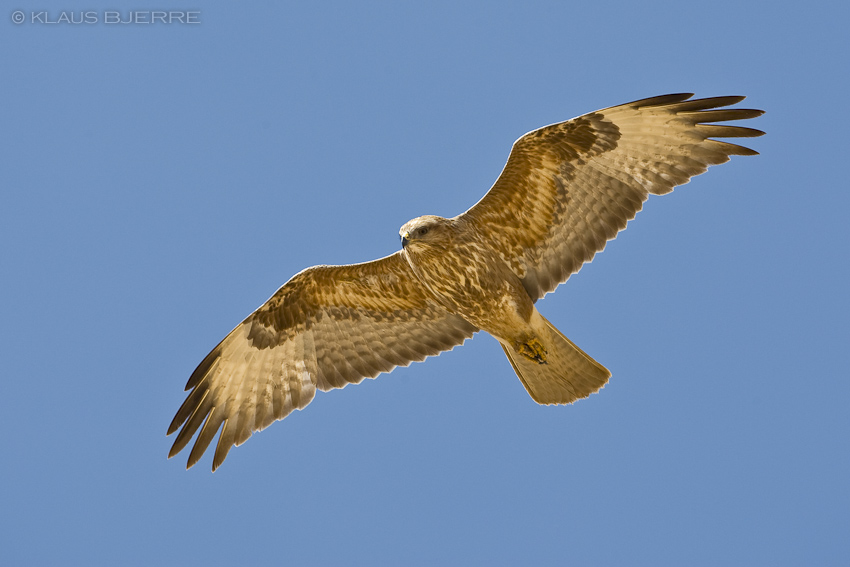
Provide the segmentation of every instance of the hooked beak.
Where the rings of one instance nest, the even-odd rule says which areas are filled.
[[[406,247],[409,242],[409,238],[410,234],[409,232],[406,232],[400,235],[402,246],[403,248]]]

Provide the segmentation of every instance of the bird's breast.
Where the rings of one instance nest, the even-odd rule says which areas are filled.
[[[528,320],[533,310],[533,303],[518,278],[498,255],[484,247],[470,243],[446,249],[409,254],[409,260],[414,271],[422,283],[446,308],[485,330],[497,324],[497,320],[507,317],[513,320],[517,317]]]

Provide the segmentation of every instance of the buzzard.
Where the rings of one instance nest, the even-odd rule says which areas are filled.
[[[186,467],[195,465],[220,429],[211,469],[221,465],[233,445],[241,445],[255,432],[309,404],[317,392],[346,386],[453,348],[481,329],[497,338],[526,391],[538,404],[567,404],[596,392],[609,380],[610,372],[576,346],[537,311],[535,302],[574,274],[624,228],[651,194],[664,194],[733,155],[757,155],[756,151],[713,138],[761,136],[761,130],[716,123],[759,117],[761,110],[724,108],[744,100],[740,95],[691,100],[692,94],[670,94],[611,107],[535,130],[517,139],[499,179],[477,204],[454,218],[426,215],[407,222],[400,229],[402,250],[369,263],[335,266],[315,266],[298,273],[224,338],[191,374],[185,389],[191,390],[168,428],[169,435],[179,430],[168,457],[176,455],[200,429]]]

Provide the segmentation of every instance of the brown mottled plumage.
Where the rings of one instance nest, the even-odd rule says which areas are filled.
[[[567,404],[601,389],[611,373],[574,345],[538,312],[533,304],[587,262],[634,217],[650,194],[664,194],[733,155],[756,155],[754,150],[710,138],[761,136],[763,131],[713,123],[758,117],[763,111],[722,108],[744,100],[738,96],[690,100],[691,94],[674,94],[636,101],[535,130],[516,140],[505,168],[492,188],[474,207],[452,219],[424,215],[401,227],[403,250],[374,262],[341,266],[317,266],[300,272],[230,333],[199,365],[185,386],[190,392],[167,430],[169,435],[180,429],[168,457],[177,454],[200,429],[187,466],[195,465],[220,429],[212,467],[215,471],[233,445],[242,444],[250,435],[311,402],[316,391],[343,387],[452,348],[482,329],[498,338],[516,373],[533,399],[542,404]]]

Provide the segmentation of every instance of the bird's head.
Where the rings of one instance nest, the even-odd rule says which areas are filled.
[[[400,228],[399,233],[403,248],[425,246],[430,247],[434,246],[443,247],[448,243],[451,237],[451,221],[442,217],[430,215],[425,215],[409,221]]]

